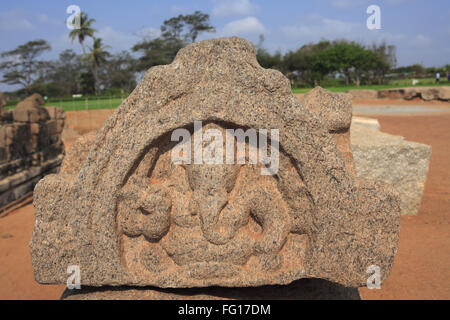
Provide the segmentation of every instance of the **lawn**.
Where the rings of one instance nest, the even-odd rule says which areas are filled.
[[[64,111],[88,110],[93,109],[109,109],[118,107],[121,104],[122,100],[121,98],[98,97],[100,98],[88,99],[77,99],[62,101],[55,100],[51,100],[47,101],[46,106],[53,106],[62,107]]]
[[[96,97],[67,99],[49,99],[46,104],[46,106],[55,106],[62,107],[66,111],[86,110],[97,109],[109,109],[118,107],[125,97],[111,97],[100,96]],[[324,88],[333,92],[345,92],[352,89],[370,89],[375,90],[408,87],[412,87],[411,80],[395,80],[388,84],[384,85],[340,86],[323,86]],[[419,84],[415,86],[436,86],[434,79],[428,78],[430,79],[419,79]],[[307,88],[293,88],[292,93],[305,93],[313,89],[309,87]],[[450,82],[445,79],[438,84],[440,86],[449,86]],[[10,109],[14,108],[14,105],[8,105],[5,109]]]
[[[365,85],[357,86],[353,85],[349,86],[331,86],[329,87],[325,85],[323,87],[328,90],[334,92],[345,92],[348,90],[368,89],[375,90],[387,89],[409,87],[413,87],[410,79],[405,80],[393,80],[390,84],[380,85]],[[419,79],[419,83],[414,87],[421,86],[450,86],[450,82],[446,80],[441,80],[439,84],[436,84],[432,78],[426,79]],[[292,88],[293,93],[306,93],[313,88]]]
[[[78,99],[66,100],[50,99],[46,102],[45,106],[53,106],[62,107],[64,111],[90,110],[93,109],[106,109],[115,108],[119,106],[123,99],[119,97],[103,97],[99,96],[98,98]],[[11,109],[15,107],[14,105],[10,105],[5,108],[7,109]]]

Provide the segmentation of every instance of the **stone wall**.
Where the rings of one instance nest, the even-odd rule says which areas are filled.
[[[53,107],[42,108],[44,102],[39,94],[34,94],[18,104],[13,110],[1,110],[0,125],[0,207],[19,198],[33,190],[36,183],[46,174],[57,172],[63,158],[64,148],[61,138],[64,125],[65,114],[61,108]]]
[[[437,100],[444,101],[450,101],[450,86],[437,86],[435,87],[417,87],[401,88],[397,88],[378,90],[365,90],[361,89],[351,90],[346,91],[351,95],[353,99],[380,99],[384,98],[389,99],[401,99],[410,100],[415,98],[419,98],[425,101]]]

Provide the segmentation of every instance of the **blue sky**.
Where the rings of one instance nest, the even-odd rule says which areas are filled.
[[[383,41],[397,46],[398,66],[422,62],[425,66],[439,66],[450,63],[450,0],[387,0],[383,1],[365,0],[319,0],[315,1],[267,0],[200,0],[194,1],[168,0],[162,1],[140,0],[118,0],[114,1],[98,0],[44,0],[34,1],[16,0],[3,2],[0,11],[0,51],[10,50],[27,41],[41,38],[46,40],[52,45],[52,51],[45,54],[43,58],[56,58],[62,50],[70,48],[81,53],[80,44],[70,42],[65,22],[68,16],[65,9],[73,3],[98,21],[93,25],[98,31],[97,37],[103,38],[104,42],[112,47],[112,51],[128,50],[144,36],[157,36],[160,26],[164,20],[177,15],[191,13],[198,9],[211,15],[211,22],[217,29],[217,33],[202,35],[199,40],[216,37],[237,35],[257,43],[259,34],[264,34],[265,38],[264,46],[272,52],[279,50],[283,52],[297,48],[306,43],[327,39],[346,38],[367,44]],[[368,30],[366,26],[367,15],[366,10],[371,3],[381,7],[381,30]],[[0,90],[8,90],[8,86],[0,85]]]

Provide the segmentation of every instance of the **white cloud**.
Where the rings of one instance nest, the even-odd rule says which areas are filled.
[[[35,15],[35,18],[38,23],[44,25],[48,25],[55,26],[66,27],[65,25],[65,21],[62,19],[55,19],[50,17],[46,14],[39,14]]]
[[[339,8],[347,8],[360,6],[370,2],[371,1],[363,0],[332,0],[331,2],[332,6]]]
[[[0,31],[28,31],[33,29],[33,24],[26,18],[24,14],[18,11],[14,10],[9,10],[11,11],[6,11],[0,12]]]
[[[38,14],[37,17],[38,22],[41,23],[47,23],[49,22],[49,18],[48,15],[44,14]]]
[[[240,35],[249,34],[260,34],[265,32],[266,30],[262,23],[258,19],[254,17],[248,17],[243,19],[233,21],[225,25],[221,33],[226,36]]]
[[[386,2],[390,5],[399,5],[407,2],[405,1],[407,0],[386,0]]]
[[[114,30],[112,27],[108,26],[98,30],[96,37],[103,39],[103,43],[110,46],[116,52],[124,50],[129,50],[135,44],[141,40],[137,35],[128,34],[123,32]]]
[[[171,11],[171,12],[179,14],[177,13],[183,13],[187,11],[186,7],[185,7],[182,5],[174,4],[176,5],[172,5],[170,9]]]
[[[385,30],[368,30],[364,22],[358,23],[354,23],[338,20],[326,18],[316,15],[310,15],[303,19],[301,23],[294,25],[282,26],[276,40],[278,44],[269,48],[273,50],[281,47],[284,50],[295,50],[302,45],[310,42],[315,43],[322,39],[331,40],[342,38],[349,40],[358,42],[364,45],[370,45],[373,43],[380,43],[384,41],[388,44],[394,44],[397,48],[397,56],[399,59],[399,65],[406,65],[423,62],[427,65],[430,65],[430,61],[436,60],[436,52],[433,48],[434,38],[427,34],[410,35],[403,32],[389,32]],[[435,64],[441,64],[446,63],[440,61]]]
[[[333,39],[341,37],[347,37],[350,35],[360,34],[366,27],[359,24],[346,22],[332,19],[325,18],[315,15],[307,18],[303,24],[292,26],[282,26],[281,31],[287,36],[291,38],[303,39],[311,40],[323,38],[328,39]]]
[[[94,36],[103,40],[103,44],[112,47],[107,51],[114,52],[119,52],[125,50],[129,50],[136,44],[144,39],[147,40],[159,35],[159,30],[150,27],[141,29],[137,32],[132,34],[119,31],[116,30],[110,26],[105,26],[107,27],[100,28]],[[56,54],[66,49],[71,49],[81,54],[81,47],[77,39],[74,39],[73,44],[68,36],[68,30],[61,35],[50,40],[52,48],[52,52]],[[89,46],[91,48],[93,40],[91,38],[87,38],[84,43],[87,51]]]
[[[160,29],[152,28],[154,27],[148,27],[137,30],[139,31],[135,34],[140,38],[141,38],[145,40],[151,40],[151,39],[159,37],[161,34],[161,33]]]
[[[429,47],[431,44],[432,40],[428,37],[424,35],[420,34],[418,34],[410,40],[410,44],[414,47],[422,48],[425,47]]]
[[[368,30],[365,24],[347,22],[339,20],[326,18],[316,15],[310,15],[300,24],[288,26],[282,26],[280,29],[284,36],[291,41],[305,43],[312,42],[316,42],[321,39],[333,40],[343,38],[365,44],[370,44],[373,42],[379,42],[384,40],[388,43],[395,43],[403,41],[406,43],[409,39],[404,33],[392,33],[381,30]]]
[[[377,4],[376,1],[372,0],[332,0],[330,4],[334,7],[343,9],[364,6],[368,6],[373,4]],[[402,4],[408,2],[405,0],[385,0],[386,4],[390,6],[394,6]],[[414,0],[410,0],[408,1],[412,1]]]
[[[221,0],[212,10],[213,15],[222,17],[226,16],[239,15],[247,15],[251,14],[255,12],[258,6],[252,4],[249,0],[241,0],[225,1]]]

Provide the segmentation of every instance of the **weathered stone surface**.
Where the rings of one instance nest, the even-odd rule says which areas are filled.
[[[375,130],[379,130],[380,129],[380,125],[377,119],[361,117],[355,117],[355,115],[352,119],[352,123],[351,126],[360,126]]]
[[[61,166],[61,174],[75,175],[81,170],[82,166],[88,155],[90,149],[94,144],[97,131],[93,131],[80,137],[68,147],[66,151],[66,155],[63,162]]]
[[[354,99],[377,99],[378,97],[378,90],[358,89],[354,90],[349,90],[347,91],[351,96]]]
[[[3,93],[0,92],[0,124],[5,121],[9,120],[11,117],[11,112],[4,109],[7,103],[6,104],[6,99]]]
[[[367,268],[371,265],[379,265],[383,281],[389,274],[397,247],[400,221],[398,195],[385,183],[358,180],[347,168],[343,157],[329,132],[350,126],[351,114],[336,118],[323,113],[315,104],[331,99],[337,103],[330,108],[347,108],[346,101],[318,89],[307,108],[292,95],[289,82],[279,71],[262,69],[256,61],[254,47],[248,42],[236,37],[210,40],[192,44],[180,50],[173,64],[151,68],[137,87],[106,122],[97,135],[79,172],[64,165],[61,174],[48,176],[36,185],[34,201],[36,220],[30,247],[36,281],[43,283],[66,283],[68,265],[80,266],[82,285],[95,286],[109,285],[150,286],[169,288],[204,287],[208,286],[239,287],[289,283],[300,278],[321,278],[352,287],[365,285],[368,277]],[[211,128],[223,133],[226,128],[279,129],[279,169],[276,175],[262,176],[259,171],[263,164],[189,164],[177,165],[171,161],[171,153],[176,143],[171,141],[171,133],[178,128],[187,128],[192,136]],[[205,123],[203,129],[194,132],[193,124],[195,120]],[[317,110],[322,119],[309,109]]]
[[[427,145],[419,143],[407,141],[402,137],[388,134],[355,122],[351,128],[351,145],[357,176],[363,179],[370,179],[383,181],[390,184],[399,192],[401,201],[401,213],[413,215],[417,214],[419,209],[424,189],[424,185],[426,180],[432,148]]]
[[[404,99],[409,100],[417,97],[427,101],[433,100],[437,100],[450,101],[450,87],[446,86],[438,86],[434,87],[422,87],[400,88],[379,90],[378,95],[381,98],[400,99]]]
[[[5,96],[4,94],[0,92],[0,116],[3,112],[3,108],[4,109],[6,105],[6,101]]]
[[[320,118],[333,138],[341,155],[343,156],[347,170],[354,175],[355,173],[352,155],[350,145],[350,131],[349,131],[352,119],[352,106],[351,97],[349,94],[341,93],[333,93],[318,86],[311,90],[306,94],[300,98],[300,102],[313,113]]]
[[[3,109],[6,105],[6,100],[3,93],[0,92],[0,111],[3,111]]]
[[[41,107],[45,102],[42,97],[38,94],[34,94],[22,101],[17,104],[13,111],[13,120],[17,122],[38,122],[45,121],[51,119],[46,109]]]

